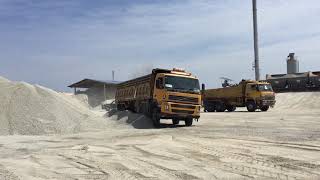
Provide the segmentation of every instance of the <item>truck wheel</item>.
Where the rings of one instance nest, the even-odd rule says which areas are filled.
[[[173,125],[178,125],[180,120],[176,118],[173,118],[172,121]]]
[[[226,109],[225,105],[222,103],[217,103],[216,106],[216,111],[219,112],[224,112]]]
[[[236,110],[236,106],[230,105],[229,106],[228,104],[227,109],[229,112],[234,112]]]
[[[135,113],[141,113],[141,108],[139,104],[136,104],[135,107],[134,111],[135,109]]]
[[[248,102],[247,102],[246,106],[248,111],[251,112],[252,112],[256,111],[257,107],[255,103],[256,102],[250,101]]]
[[[158,128],[160,127],[160,115],[157,109],[155,108],[153,111],[152,116],[152,120],[155,127]]]
[[[261,109],[261,111],[268,111],[269,107],[270,106],[263,106],[259,109]]]
[[[193,118],[186,118],[185,121],[185,125],[188,126],[192,126],[193,122]]]
[[[208,106],[207,109],[208,112],[215,112],[215,107],[213,106]]]
[[[121,104],[117,104],[117,110],[120,111],[124,111],[125,110],[124,105]]]

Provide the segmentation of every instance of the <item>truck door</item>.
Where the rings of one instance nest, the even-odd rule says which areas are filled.
[[[251,100],[256,100],[254,99],[256,94],[255,94],[257,90],[257,85],[255,84],[250,84],[250,83],[246,85],[245,95],[246,99],[246,101]]]
[[[154,90],[153,97],[154,101],[155,99],[160,106],[162,103],[162,101],[165,101],[167,97],[166,96],[165,90],[164,87],[164,82],[165,78],[163,74],[158,74],[155,79]]]

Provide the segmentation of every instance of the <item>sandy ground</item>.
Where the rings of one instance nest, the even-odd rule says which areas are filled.
[[[202,113],[200,121],[191,127],[185,127],[182,121],[179,126],[165,125],[160,129],[153,129],[145,123],[146,119],[141,115],[111,113],[107,115],[112,117],[106,119],[116,122],[113,127],[103,131],[95,132],[89,132],[71,135],[55,136],[0,136],[0,179],[136,179],[270,179],[320,179],[320,110],[317,104],[320,97],[320,93],[299,93],[297,94],[282,94],[277,96],[278,106],[267,112],[248,113],[242,108],[233,113]],[[132,126],[126,125],[123,119],[129,122]]]

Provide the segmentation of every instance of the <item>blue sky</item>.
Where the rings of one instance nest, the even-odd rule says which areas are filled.
[[[171,68],[176,67],[184,68],[198,76],[209,87],[216,87],[220,85],[219,77],[225,76],[238,81],[242,78],[253,79],[255,74],[252,68],[253,59],[252,26],[252,15],[251,0],[154,0],[108,0],[102,1],[72,0],[65,1],[59,0],[0,0],[0,75],[12,80],[23,81],[40,84],[61,91],[68,90],[67,85],[83,78],[111,79],[111,71],[116,70],[116,80],[124,80],[145,73],[153,67]],[[301,71],[320,70],[319,54],[320,50],[320,2],[316,0],[303,1],[299,0],[258,0],[260,52],[262,78],[268,73],[282,73],[286,71],[285,59],[289,52],[295,51],[299,58]]]

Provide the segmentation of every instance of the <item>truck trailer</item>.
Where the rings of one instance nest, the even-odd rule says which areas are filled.
[[[275,94],[270,84],[266,82],[258,81],[246,80],[242,80],[239,84],[233,85],[228,86],[223,88],[205,90],[204,85],[203,88],[202,95],[204,110],[206,112],[224,112],[226,109],[230,112],[235,111],[237,107],[247,107],[248,112],[253,112],[259,109],[262,111],[267,111],[271,105],[272,108],[275,104]]]
[[[155,127],[160,127],[160,119],[172,119],[172,124],[179,124],[180,121],[185,121],[185,126],[192,126],[194,118],[198,120],[200,118],[201,98],[199,83],[198,79],[190,73],[183,70],[174,68],[173,70],[161,69],[153,69],[151,74],[134,79],[121,83],[117,87],[115,102],[119,111],[129,110],[133,112],[145,114],[151,118]]]

